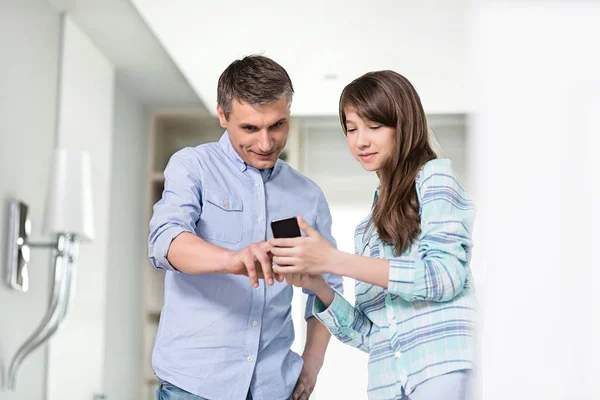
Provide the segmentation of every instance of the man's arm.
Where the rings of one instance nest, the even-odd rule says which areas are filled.
[[[292,395],[293,400],[304,400],[309,398],[314,389],[318,374],[323,364],[326,351],[331,335],[326,327],[314,317],[307,318],[307,336],[305,348],[302,356],[304,363],[301,373]]]
[[[226,273],[231,265],[233,252],[207,242],[194,234],[189,232],[181,232],[171,243],[167,252],[167,259],[170,265],[180,272],[191,274]]]
[[[327,328],[314,317],[310,317],[307,321],[307,335],[305,348],[303,352],[303,359],[309,358],[318,361],[320,364],[319,369],[323,362],[326,350],[331,337],[331,335]]]
[[[179,271],[190,274],[226,273],[248,276],[254,287],[259,287],[258,279],[265,279],[268,285],[273,285],[273,278],[282,281],[283,277],[272,272],[272,262],[268,253],[269,247],[267,242],[254,243],[238,252],[234,252],[209,243],[191,233],[185,232],[173,240],[169,248],[167,258],[170,264]]]
[[[172,156],[164,172],[165,186],[161,200],[155,204],[151,221],[148,250],[151,263],[157,268],[192,274],[227,273],[247,275],[256,288],[258,284],[258,279],[264,277],[269,285],[273,283],[273,275],[266,242],[256,243],[236,252],[208,243],[195,234],[202,209],[202,187],[197,173],[198,167],[190,149],[185,149]]]

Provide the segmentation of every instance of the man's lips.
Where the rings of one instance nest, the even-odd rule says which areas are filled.
[[[275,150],[268,153],[264,153],[252,152],[259,158],[266,159],[271,157],[275,152]]]

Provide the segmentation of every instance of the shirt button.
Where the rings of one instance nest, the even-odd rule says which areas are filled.
[[[259,223],[260,222],[263,220],[262,216],[259,216],[258,219]]]
[[[400,351],[396,351],[395,353],[395,357],[398,358],[400,358],[402,354]]]
[[[255,181],[255,185],[257,188],[260,184],[259,181]]]
[[[252,326],[255,327],[256,327],[258,323],[257,322],[255,319],[253,322],[252,320]]]
[[[253,360],[253,358],[251,357],[249,357],[247,358],[248,362],[252,362]]]

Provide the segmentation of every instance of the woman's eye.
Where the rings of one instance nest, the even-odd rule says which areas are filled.
[[[346,130],[348,133],[356,131],[356,128],[351,128],[353,129],[347,128],[347,130]]]
[[[375,130],[379,129],[380,127],[381,129],[381,125],[377,126],[371,126],[370,129]]]

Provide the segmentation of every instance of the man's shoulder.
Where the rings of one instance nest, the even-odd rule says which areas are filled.
[[[278,164],[279,170],[278,174],[282,180],[283,178],[287,185],[295,187],[304,191],[308,191],[310,193],[314,193],[320,196],[323,192],[320,186],[315,182],[311,179],[282,160],[278,160]]]
[[[219,147],[217,142],[209,142],[198,145],[194,147],[186,147],[179,150],[174,153],[171,157],[171,159],[186,160],[201,160],[214,155],[219,151]]]

